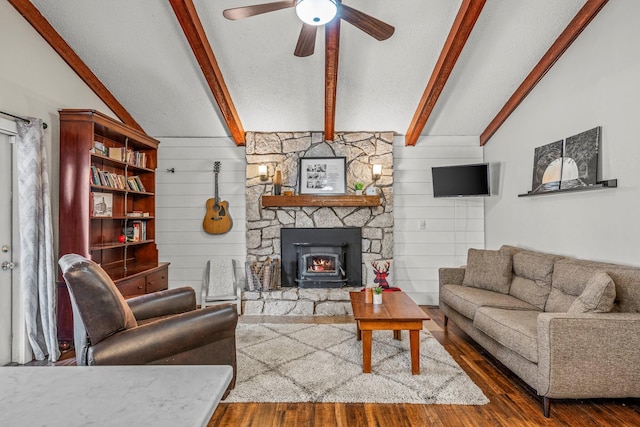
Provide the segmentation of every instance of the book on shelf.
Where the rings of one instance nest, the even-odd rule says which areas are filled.
[[[125,236],[127,242],[138,242],[146,240],[146,222],[138,220],[136,221],[131,221],[127,226],[123,228],[123,233]]]
[[[100,171],[95,166],[91,166],[91,173],[90,177],[92,184],[100,186],[101,184],[99,173]]]
[[[103,142],[98,141],[94,141],[93,147],[91,148],[90,152],[96,154],[102,155],[103,156],[107,156],[108,154],[108,148],[104,146]]]
[[[130,189],[134,191],[142,192],[146,192],[146,190],[139,176],[131,176],[127,178],[127,182]]]
[[[140,190],[137,185],[136,181],[134,177],[128,177],[127,179],[127,183],[130,190],[135,191],[140,191]]]
[[[110,147],[108,150],[108,156],[113,159],[116,160],[120,161],[124,161],[125,156],[126,152],[124,147]]]
[[[133,231],[132,236],[132,241],[134,242],[138,242],[142,240],[141,238],[141,234],[142,222],[140,221],[133,221],[132,224]]]
[[[146,241],[147,239],[147,222],[145,221],[141,221],[141,239],[142,241]]]
[[[144,213],[145,212],[139,211],[130,211],[132,212],[127,212],[127,217],[143,217]]]
[[[144,192],[146,192],[146,190],[139,176],[134,176],[134,178],[136,182],[136,184],[139,189],[139,191]]]
[[[109,193],[91,192],[90,199],[90,215],[96,217],[112,217],[113,213],[113,195]]]

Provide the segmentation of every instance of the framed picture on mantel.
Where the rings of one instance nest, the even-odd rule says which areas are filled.
[[[304,157],[299,159],[299,194],[324,195],[346,194],[346,157]]]

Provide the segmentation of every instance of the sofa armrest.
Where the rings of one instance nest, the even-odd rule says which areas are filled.
[[[158,317],[191,311],[196,309],[196,304],[195,291],[190,287],[181,287],[181,288],[165,290],[131,298],[126,301],[138,321]]]
[[[439,288],[447,284],[462,285],[466,269],[463,267],[456,268],[444,267],[439,269]]]
[[[538,317],[538,363],[539,375],[538,394],[549,398],[640,397],[640,318],[640,313],[541,313]]]
[[[219,305],[176,315],[137,327],[119,332],[89,348],[88,365],[139,365],[148,364],[161,360],[219,341],[232,338],[234,346],[233,351],[235,355],[235,334],[238,317],[236,309],[233,305]]]

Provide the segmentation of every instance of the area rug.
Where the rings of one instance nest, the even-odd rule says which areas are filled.
[[[239,324],[237,332],[237,380],[235,388],[224,402],[362,402],[480,405],[490,402],[427,329],[421,330],[420,355],[421,375],[411,375],[411,369],[408,332],[403,330],[402,341],[394,340],[392,331],[374,331],[372,347],[372,374],[362,374],[362,343],[356,340],[356,323],[326,324],[298,324]]]

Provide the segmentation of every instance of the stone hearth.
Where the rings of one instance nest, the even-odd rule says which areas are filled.
[[[337,315],[351,315],[352,311],[348,292],[355,291],[360,291],[363,287],[345,287],[338,289],[285,288],[280,290],[264,292],[255,292],[245,291],[242,295],[243,315],[326,315],[330,316]]]

